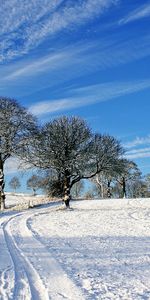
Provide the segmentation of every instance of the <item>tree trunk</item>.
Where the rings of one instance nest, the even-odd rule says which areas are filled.
[[[108,179],[107,188],[107,197],[110,198],[111,198],[110,184],[111,183]]]
[[[103,179],[101,175],[101,179],[100,181],[97,173],[96,178],[96,182],[100,191],[100,194],[101,198],[104,198],[104,190]]]
[[[36,189],[35,188],[31,189],[33,190],[33,196],[36,196]]]
[[[70,192],[71,189],[70,184],[70,176],[66,170],[66,175],[64,181],[64,201],[67,209],[68,208],[70,207],[70,201],[71,197]]]
[[[78,187],[76,183],[75,185],[75,197],[78,198],[78,193],[79,195],[78,191]]]
[[[104,196],[104,186],[102,182],[101,184],[101,197],[103,200]]]
[[[3,166],[3,162],[0,156],[0,210],[4,210],[5,206],[5,201],[4,186],[5,186],[4,179]]]
[[[125,177],[123,177],[122,180],[123,194],[123,198],[126,198],[126,186]]]

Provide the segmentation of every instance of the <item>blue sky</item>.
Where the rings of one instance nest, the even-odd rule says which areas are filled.
[[[149,122],[150,104],[150,78],[149,74],[150,64],[150,1],[132,0],[55,0],[51,1],[47,0],[6,0],[1,4],[0,11],[1,15],[0,24],[0,96],[8,96],[16,99],[38,117],[39,121],[43,123],[55,117],[62,115],[77,115],[86,119],[93,131],[112,134],[121,141],[127,151],[126,156],[135,161],[144,173],[150,172],[150,126]],[[16,166],[16,161],[8,161],[6,168],[8,178],[14,174]]]

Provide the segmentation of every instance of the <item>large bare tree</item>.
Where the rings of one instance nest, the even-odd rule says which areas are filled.
[[[94,177],[96,174],[105,170],[111,170],[118,161],[123,152],[121,145],[114,137],[108,135],[92,134],[92,133],[85,121],[77,117],[64,117],[59,118],[52,121],[43,126],[40,133],[32,142],[30,149],[27,149],[26,155],[26,159],[35,166],[45,169],[54,169],[58,174],[61,183],[63,183],[63,188],[64,200],[67,207],[69,206],[70,196],[70,191],[73,185],[83,179],[88,179]]]
[[[32,134],[36,131],[37,127],[35,118],[23,107],[15,100],[10,98],[0,97],[0,205],[1,211],[5,206],[5,199],[4,188],[5,184],[4,179],[4,165],[7,159],[12,156],[21,155],[24,144],[28,144],[31,138]]]

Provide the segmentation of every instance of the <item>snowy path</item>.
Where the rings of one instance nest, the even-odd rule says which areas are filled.
[[[26,212],[4,218],[1,223],[1,240],[3,243],[3,249],[7,250],[7,257],[5,252],[5,261],[1,275],[1,280],[0,299],[12,299],[16,300],[25,299],[45,300],[50,299],[68,299],[72,300],[79,299],[84,299],[80,291],[63,270],[59,264],[51,255],[45,246],[33,236],[33,234],[26,225],[28,218],[34,217],[35,212]],[[8,271],[11,276],[11,280],[7,275]],[[10,288],[8,287],[11,282]]]
[[[73,202],[73,210],[62,210],[54,203],[38,208],[17,212],[7,212],[0,214],[0,300],[46,300],[50,299],[55,300],[130,300],[150,300],[150,199],[144,200],[125,200],[107,200],[101,201],[97,200]]]

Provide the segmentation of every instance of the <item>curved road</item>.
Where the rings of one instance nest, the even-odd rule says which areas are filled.
[[[57,300],[65,299],[76,300],[85,299],[79,289],[67,275],[56,260],[52,256],[50,252],[41,242],[27,225],[28,219],[34,217],[35,214],[44,213],[44,211],[56,209],[54,207],[30,210],[18,213],[2,214],[0,222],[0,245],[2,253],[1,254],[1,268],[2,272],[0,274],[0,299],[5,300],[11,299],[16,300],[24,299],[27,300],[31,299],[40,300],[44,300],[53,299]]]

